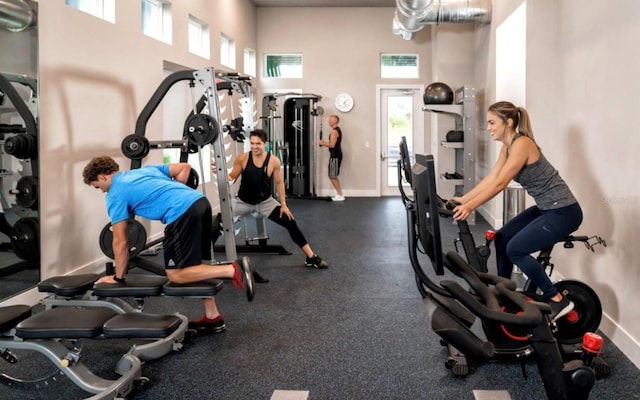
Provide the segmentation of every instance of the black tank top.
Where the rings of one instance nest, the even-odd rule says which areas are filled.
[[[334,128],[338,133],[338,137],[335,145],[333,148],[329,148],[331,158],[341,158],[342,156],[341,142],[342,140],[342,132],[339,126]]]
[[[262,167],[258,168],[253,161],[251,151],[249,154],[247,164],[241,174],[242,178],[238,194],[238,198],[244,202],[250,204],[257,204],[267,199],[272,195],[271,184],[271,178],[268,174],[268,168],[270,157],[270,153],[268,153]]]

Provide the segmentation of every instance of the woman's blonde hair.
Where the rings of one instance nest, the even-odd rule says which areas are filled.
[[[528,112],[522,107],[517,107],[512,103],[505,101],[501,101],[493,104],[488,108],[488,111],[492,112],[506,123],[509,118],[513,120],[513,129],[520,134],[528,137],[535,142]]]

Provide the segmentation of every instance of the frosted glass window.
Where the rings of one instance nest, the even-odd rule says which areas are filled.
[[[380,57],[380,64],[381,78],[419,78],[418,61],[418,55],[414,54],[386,54],[382,53]]]
[[[220,42],[220,48],[221,52],[220,57],[221,64],[229,67],[235,69],[236,63],[236,59],[235,40],[225,34],[221,33]]]
[[[65,4],[78,10],[113,23],[115,23],[115,0],[65,0]]]
[[[267,54],[265,61],[265,76],[269,78],[303,78],[303,60],[301,54]]]
[[[189,51],[204,58],[209,59],[210,57],[210,42],[209,25],[195,17],[190,15],[189,18],[189,26],[188,30],[189,40]]]
[[[142,33],[148,36],[162,41],[171,45],[172,39],[172,20],[171,3],[163,0],[142,0]]]
[[[256,51],[250,48],[244,48],[244,73],[255,78],[257,69],[256,64]]]

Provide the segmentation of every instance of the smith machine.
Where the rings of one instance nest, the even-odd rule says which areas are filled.
[[[137,118],[135,132],[124,139],[121,146],[122,153],[131,160],[131,169],[140,168],[143,160],[151,149],[180,148],[180,162],[186,162],[190,153],[200,153],[204,146],[212,144],[215,161],[220,213],[224,230],[224,241],[225,261],[237,260],[237,252],[233,224],[230,187],[228,182],[224,138],[222,134],[226,133],[236,140],[244,140],[241,134],[242,126],[242,118],[235,119],[228,125],[221,126],[220,107],[217,91],[237,92],[244,96],[248,94],[249,78],[233,73],[216,72],[212,67],[201,70],[189,70],[176,72],[166,77],[156,90]],[[146,125],[153,113],[172,86],[180,81],[188,81],[191,89],[193,101],[193,110],[186,119],[181,139],[152,141],[146,138]],[[164,266],[139,256],[143,251],[162,243],[163,237],[148,242],[144,225],[132,218],[128,225],[128,233],[130,249],[130,265],[139,267],[164,276]],[[103,229],[100,239],[100,247],[108,257],[113,258],[113,250],[111,246],[112,235],[109,224]],[[199,186],[206,197],[204,180],[201,185],[199,175],[193,168],[188,184],[196,190]],[[196,103],[194,94],[196,84],[204,93]],[[202,154],[200,154],[202,176],[210,171],[202,171]]]

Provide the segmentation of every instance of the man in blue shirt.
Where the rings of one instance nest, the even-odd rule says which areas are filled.
[[[106,193],[106,206],[112,226],[115,275],[109,275],[101,278],[96,282],[117,283],[124,283],[129,261],[127,227],[127,220],[132,216],[139,216],[151,220],[157,220],[165,224],[163,246],[165,267],[167,278],[172,282],[181,284],[217,278],[231,278],[234,286],[246,291],[248,300],[252,300],[254,293],[254,284],[252,270],[246,257],[239,263],[235,261],[230,264],[210,265],[202,262],[211,259],[212,212],[210,203],[204,195],[185,185],[191,171],[191,166],[186,163],[174,163],[166,165],[153,165],[121,172],[117,163],[109,156],[94,157],[86,166],[83,172],[83,178],[85,183]],[[210,328],[215,332],[222,332],[225,328],[224,319],[217,308],[214,298],[208,298],[204,300],[205,315],[192,323],[193,326]]]

